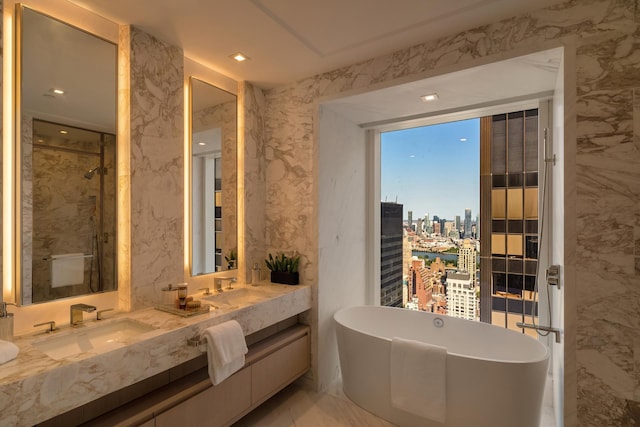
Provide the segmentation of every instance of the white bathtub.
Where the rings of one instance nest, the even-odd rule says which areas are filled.
[[[490,325],[428,313],[388,307],[360,306],[340,310],[334,315],[344,392],[355,403],[372,413],[400,426],[499,427],[538,427],[539,423],[549,355],[548,349],[541,343],[521,333]],[[390,395],[390,350],[392,337],[415,340],[447,348],[446,371],[446,423],[442,424],[392,407]]]

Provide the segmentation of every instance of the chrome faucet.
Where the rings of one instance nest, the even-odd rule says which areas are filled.
[[[70,306],[70,322],[71,326],[77,326],[83,322],[83,312],[91,313],[96,310],[96,307],[91,305],[81,303],[79,304],[74,304]]]

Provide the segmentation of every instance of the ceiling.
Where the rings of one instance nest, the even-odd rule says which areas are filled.
[[[397,127],[399,122],[404,123],[403,127],[426,124],[430,119],[434,122],[460,120],[466,118],[501,113],[518,109],[534,108],[532,102],[551,97],[555,88],[562,59],[562,49],[556,48],[432,77],[365,93],[327,101],[323,105],[345,118],[364,127]],[[429,102],[423,102],[421,95],[437,94],[437,99]]]
[[[236,80],[245,80],[263,88],[270,88],[382,55],[429,40],[456,33],[559,2],[559,0],[393,0],[113,0],[71,0],[75,3],[120,24],[132,24],[166,42],[182,47],[186,56]],[[248,61],[237,63],[229,57],[239,51],[250,57]]]

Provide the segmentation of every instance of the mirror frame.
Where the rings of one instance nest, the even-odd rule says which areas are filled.
[[[22,53],[23,9],[27,8],[69,26],[115,45],[116,49],[116,138],[119,143],[120,131],[119,117],[120,57],[119,49],[120,33],[119,26],[111,21],[73,3],[63,4],[52,4],[46,0],[32,0],[28,6],[13,0],[5,0],[3,4],[3,18],[12,18],[13,31],[6,31],[3,43],[5,55],[9,52],[11,63],[3,66],[4,83],[3,100],[5,132],[3,134],[3,241],[11,240],[9,244],[3,243],[2,263],[3,269],[2,300],[22,307],[22,210],[21,147],[22,95],[21,91],[22,79]],[[98,293],[118,293],[121,261],[118,249],[116,251],[116,290]],[[122,148],[116,148],[116,169],[118,169]],[[116,211],[116,223],[119,228],[119,215]],[[120,233],[117,229],[114,238],[119,239]],[[117,207],[120,206],[120,196],[117,194]],[[120,247],[122,243],[118,241],[116,248]],[[10,207],[5,205],[10,199]]]
[[[240,259],[239,246],[240,242],[239,201],[240,194],[238,182],[239,170],[239,120],[238,122],[240,112],[237,92],[228,90],[224,85],[214,83],[210,80],[217,80],[186,72],[189,65],[196,68],[199,64],[189,64],[189,60],[185,58],[187,63],[185,68],[186,104],[186,122],[185,155],[187,163],[185,169],[185,179],[188,183],[185,187],[187,191],[185,215],[185,220],[188,224],[185,231],[189,234],[186,240],[187,251],[186,249],[187,259],[185,265],[187,271],[185,276],[197,281],[198,278],[222,275],[229,271],[240,271]],[[235,268],[231,270],[225,269],[218,271],[205,272],[197,275],[193,274],[193,169],[193,86],[194,80],[207,84],[219,90],[227,93],[235,97],[236,103],[235,148],[236,153],[235,168],[236,179],[235,192],[235,211],[236,223],[235,231],[236,253],[236,263]]]

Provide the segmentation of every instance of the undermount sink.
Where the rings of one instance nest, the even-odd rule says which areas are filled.
[[[115,319],[104,324],[81,326],[68,332],[63,335],[54,335],[33,343],[35,347],[50,357],[56,360],[60,360],[68,357],[87,352],[102,352],[122,347],[132,338],[156,329],[154,327],[137,321],[132,319]]]
[[[267,293],[259,287],[253,287],[251,288],[245,287],[228,290],[224,288],[222,292],[203,297],[201,298],[212,303],[217,306],[225,307],[226,306],[232,307],[239,306],[246,306],[258,302],[266,297]]]

